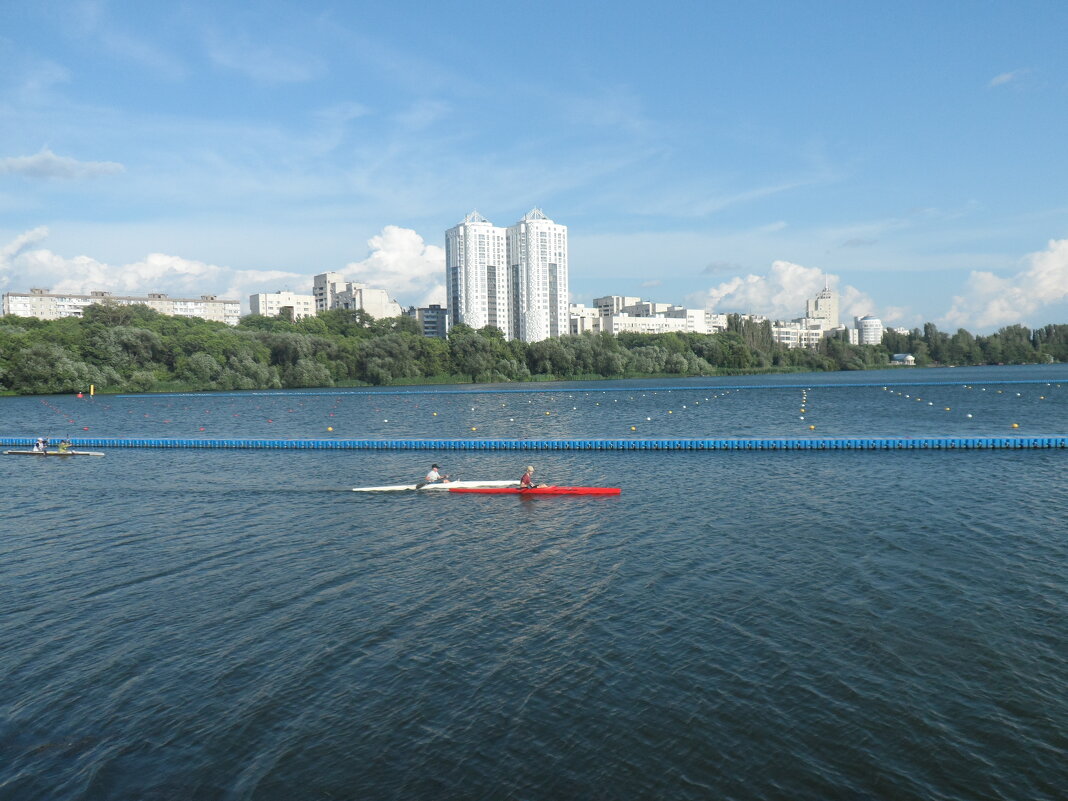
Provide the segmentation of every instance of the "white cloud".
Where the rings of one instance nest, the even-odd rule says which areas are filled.
[[[159,291],[201,294],[210,292],[219,279],[225,268],[194,260],[158,253],[149,254],[141,261],[123,265],[111,265],[88,256],[65,257],[48,250],[42,249],[25,253],[20,259],[23,272],[32,274],[37,281],[46,280],[53,292],[86,292],[94,290],[104,290],[119,294],[138,294],[150,291]]]
[[[757,275],[737,276],[709,289],[698,297],[708,309],[720,312],[735,312],[765,315],[774,319],[791,319],[804,315],[807,301],[823,289],[826,283],[835,288],[839,282],[838,276],[825,273],[817,268],[810,268],[782,260],[773,262],[768,276]],[[849,285],[839,288],[839,319],[846,324],[854,316],[875,313],[875,304],[867,294]]]
[[[31,245],[47,237],[48,233],[48,227],[40,226],[18,236],[0,249],[0,272],[10,270],[16,257]]]
[[[120,173],[126,169],[122,164],[114,162],[79,161],[74,158],[56,155],[49,148],[45,147],[33,156],[8,157],[0,159],[0,174],[19,174],[34,178],[55,178],[76,180]]]
[[[1068,299],[1068,239],[1050,241],[1046,250],[1030,254],[1025,258],[1026,268],[1006,279],[987,271],[972,271],[966,283],[964,293],[953,298],[952,306],[943,319],[949,326],[986,328],[1023,322],[1024,318],[1044,307]]]
[[[444,277],[445,253],[443,248],[426,244],[421,236],[414,230],[388,225],[380,233],[369,240],[368,244],[372,251],[370,256],[365,260],[348,264],[341,272],[347,279],[365,283],[372,287],[383,288],[392,296],[409,298],[420,296],[419,305],[434,303],[445,304]]]
[[[1011,83],[1030,72],[1029,68],[1016,70],[1000,74],[991,79],[988,84],[988,88],[993,88]]]

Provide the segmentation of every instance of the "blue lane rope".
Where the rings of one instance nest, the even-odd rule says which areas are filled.
[[[283,397],[299,396],[428,395],[465,395],[514,393],[537,394],[551,394],[609,392],[628,392],[633,394],[666,391],[689,391],[700,392],[749,389],[831,389],[933,386],[1012,385],[1037,384],[1058,384],[1060,379],[1019,379],[1011,380],[964,382],[959,380],[953,381],[876,382],[866,383],[809,383],[738,385],[682,385],[630,387],[596,387],[538,388],[534,387],[514,388],[498,388],[445,389],[357,389],[351,390],[343,389],[300,391],[260,391],[126,394],[110,396],[125,399],[147,399],[185,397],[239,397],[266,396]]]
[[[514,439],[227,439],[103,438],[90,437],[70,438],[73,447],[191,449],[367,450],[408,450],[431,451],[449,450],[618,451],[659,450],[663,451],[696,450],[704,451],[799,450],[948,450],[1062,449],[1068,447],[1068,436],[1000,437],[893,437],[876,437],[701,439],[685,438],[639,439],[568,439],[546,440]],[[0,437],[0,446],[32,446],[36,437]]]

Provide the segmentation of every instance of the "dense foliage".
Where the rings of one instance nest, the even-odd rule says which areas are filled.
[[[498,330],[455,326],[447,341],[423,337],[415,321],[406,317],[376,320],[359,311],[336,310],[295,322],[249,315],[234,327],[195,318],[163,316],[145,306],[102,304],[86,308],[84,317],[47,321],[9,316],[0,319],[0,390],[25,394],[73,392],[95,385],[98,391],[230,390],[451,381],[496,382],[500,381],[664,375],[706,375],[763,371],[863,369],[888,365],[891,353],[913,353],[918,363],[986,364],[1068,360],[1068,326],[1050,326],[1034,331],[1015,325],[985,338],[961,330],[949,337],[930,324],[907,335],[887,333],[881,346],[854,346],[840,338],[826,338],[818,348],[790,350],[773,343],[769,323],[757,324],[732,316],[727,332],[711,335],[675,333],[570,336],[533,343],[506,341]]]

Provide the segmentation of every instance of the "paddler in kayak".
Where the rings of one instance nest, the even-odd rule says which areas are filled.
[[[38,437],[32,449],[35,453],[47,453],[47,448],[49,443],[46,437]]]
[[[423,481],[416,485],[416,488],[419,489],[429,484],[446,483],[450,483],[449,476],[440,474],[438,464],[433,464],[430,470],[426,475]]]
[[[538,487],[546,487],[546,484],[535,484],[533,480],[534,467],[529,465],[520,480],[519,487],[520,490],[537,488]]]

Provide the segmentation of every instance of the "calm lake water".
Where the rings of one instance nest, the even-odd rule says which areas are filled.
[[[203,451],[122,449],[99,459],[0,459],[0,799],[1063,799],[1068,785],[1068,553],[1066,451],[500,452]],[[241,396],[0,398],[0,435],[355,438],[1068,434],[1068,368],[1052,366],[507,387],[455,394],[248,394]],[[356,494],[353,486],[415,481],[433,461],[462,478],[517,478],[529,460],[545,482],[620,486],[619,497],[452,496],[447,493]],[[904,386],[909,381],[947,381],[945,386]]]

